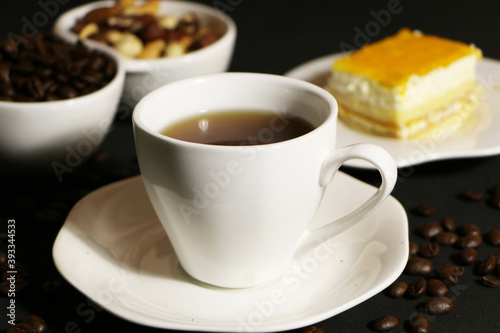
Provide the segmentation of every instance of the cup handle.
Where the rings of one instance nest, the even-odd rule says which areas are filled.
[[[346,161],[352,159],[361,159],[370,162],[378,169],[382,179],[381,185],[375,193],[357,209],[345,216],[333,221],[328,224],[308,232],[308,234],[302,239],[298,253],[305,253],[318,244],[322,240],[328,239],[350,228],[356,224],[381,204],[391,193],[395,185],[397,178],[397,167],[392,157],[387,151],[380,147],[372,144],[364,143],[358,143],[338,149],[327,156],[322,166],[319,182],[322,187],[326,186],[329,184],[340,167]]]

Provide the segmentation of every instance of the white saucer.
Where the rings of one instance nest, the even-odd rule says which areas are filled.
[[[150,205],[140,176],[106,186],[86,196],[71,211],[54,244],[53,255],[56,266],[62,275],[76,288],[97,304],[123,319],[147,326],[178,330],[232,332],[266,332],[287,330],[314,324],[355,306],[386,288],[402,273],[408,258],[408,223],[405,209],[391,196],[370,216],[343,234],[321,244],[295,264],[281,280],[258,288],[239,290],[221,289],[197,282],[182,270],[166,236]],[[314,225],[319,226],[338,216],[343,215],[371,196],[375,188],[339,171],[327,192]]]
[[[445,138],[441,139],[401,140],[376,136],[354,130],[339,121],[337,136],[337,146],[340,147],[359,142],[370,142],[380,146],[389,151],[400,168],[419,164],[435,160],[480,157],[500,154],[500,94],[500,62],[492,59],[483,59],[478,63],[477,72],[479,82],[486,88],[486,95],[484,100],[480,105],[470,124]],[[326,83],[330,70],[333,61],[343,54],[332,54],[309,61],[289,71],[284,75],[311,82],[323,87]],[[345,163],[345,165],[362,168],[374,168],[371,164],[358,160],[352,160]]]

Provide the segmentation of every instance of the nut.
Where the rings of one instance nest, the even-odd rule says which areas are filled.
[[[112,28],[124,30],[131,28],[134,22],[134,19],[130,17],[114,16],[112,17],[111,17],[107,20],[107,24]]]
[[[179,19],[174,15],[167,15],[160,18],[159,18],[158,22],[160,26],[164,29],[175,29],[177,26],[179,22]]]
[[[114,45],[115,49],[122,54],[128,57],[132,57],[133,58],[138,56],[142,52],[144,47],[142,41],[138,37],[131,33],[123,33],[122,38],[117,41]]]
[[[137,57],[139,59],[155,59],[161,57],[164,51],[166,46],[166,42],[162,39],[158,39],[147,43],[142,51]]]
[[[166,36],[166,31],[155,21],[153,21],[145,26],[138,34],[141,39],[146,43],[153,40],[162,39]]]
[[[88,38],[88,37],[98,33],[99,31],[99,27],[96,22],[92,22],[85,25],[79,33],[78,36],[80,39],[84,39]]]
[[[107,42],[113,44],[117,43],[119,40],[123,38],[123,34],[121,31],[117,30],[110,30],[105,33],[105,37]]]
[[[181,42],[179,41],[173,41],[168,43],[165,49],[165,57],[173,57],[180,56],[185,54],[187,50],[186,46]]]
[[[125,5],[123,9],[123,14],[128,15],[135,15],[152,14],[156,14],[158,10],[159,4],[159,0],[149,0],[144,3],[144,4],[139,6],[131,5]],[[126,1],[126,3],[133,3],[133,1]]]
[[[83,17],[82,21],[85,23],[100,23],[105,22],[111,17],[118,14],[118,11],[116,7],[104,7],[102,8],[98,8],[93,10],[89,12]]]

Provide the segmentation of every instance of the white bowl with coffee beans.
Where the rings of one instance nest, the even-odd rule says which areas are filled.
[[[0,41],[0,175],[53,174],[60,182],[83,163],[98,147],[108,132],[115,116],[122,92],[125,79],[125,70],[121,59],[104,47],[89,47],[81,43],[68,43],[51,33],[43,33],[31,38],[7,39]]]
[[[230,17],[217,9],[201,4],[189,1],[131,0],[114,0],[112,1],[99,1],[77,7],[61,15],[54,25],[54,32],[69,41],[84,39],[92,44],[100,43],[108,47],[122,58],[127,74],[122,101],[132,107],[146,94],[160,86],[183,78],[226,71],[230,64],[236,38],[236,25]]]

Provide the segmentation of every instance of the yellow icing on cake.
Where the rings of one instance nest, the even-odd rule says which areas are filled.
[[[374,43],[367,45],[347,56],[335,62],[332,67],[333,71],[343,71],[368,77],[382,85],[391,88],[404,85],[412,75],[423,76],[438,68],[447,66],[464,56],[475,55],[479,60],[482,56],[480,50],[471,45],[435,36],[425,35],[418,32],[413,32],[408,29],[401,29],[397,34]]]

